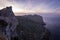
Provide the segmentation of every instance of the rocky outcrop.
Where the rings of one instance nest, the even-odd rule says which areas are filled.
[[[21,39],[26,40],[50,40],[50,32],[45,28],[44,27],[45,24],[42,24],[34,21],[35,20],[32,20],[24,16],[18,16],[15,18],[17,18],[19,22],[19,26],[18,24],[16,31],[17,29],[17,33],[20,39],[18,40],[23,40]],[[42,18],[41,20],[43,20]],[[44,23],[44,21],[42,22]]]
[[[11,5],[10,7],[2,8],[4,9],[0,10],[0,16],[9,17],[15,16],[12,10],[12,9]]]
[[[11,36],[12,32],[14,32],[14,29],[15,31],[17,24],[18,26],[18,22],[12,10],[12,7],[5,7],[7,8],[2,8],[4,9],[0,10],[0,21],[1,19],[0,24],[0,28],[1,32],[0,33],[4,33],[6,36],[7,40],[11,40],[11,38],[12,34]],[[6,25],[6,26],[1,27],[3,26],[1,25]],[[7,22],[7,25],[6,24]]]
[[[0,11],[0,28],[4,28],[6,30],[0,29],[0,30],[4,30],[0,32],[0,36],[3,35],[5,35],[3,36],[7,38],[7,40],[51,40],[50,39],[50,33],[44,26],[45,24],[43,20],[42,16],[35,15],[25,16],[16,16],[16,18],[12,10],[12,7],[7,7],[1,10]],[[18,23],[19,21],[19,25]],[[4,25],[6,26],[3,26]],[[2,26],[4,27],[1,27]],[[2,35],[2,33],[3,33],[3,34]],[[12,38],[13,39],[11,39],[11,38]],[[5,39],[4,38],[4,40],[5,40]]]

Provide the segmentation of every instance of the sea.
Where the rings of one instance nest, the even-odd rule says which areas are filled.
[[[43,18],[44,22],[46,23],[45,27],[50,31],[54,40],[60,40],[60,14],[56,14],[52,13],[54,14],[40,14]]]

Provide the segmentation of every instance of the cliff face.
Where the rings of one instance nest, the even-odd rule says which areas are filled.
[[[34,21],[42,25],[46,25],[45,24],[43,20],[43,17],[35,14],[36,15],[25,15],[24,17]]]
[[[0,10],[0,29],[1,30],[0,33],[4,33],[6,35],[7,40],[11,40],[11,34],[12,34],[12,32],[14,32],[15,29],[16,29],[16,26],[18,25],[18,22],[12,10],[12,7],[7,7],[2,9],[2,10]],[[3,25],[6,25],[6,26],[3,26]],[[7,24],[7,25],[6,24]]]
[[[4,25],[5,25],[4,28],[5,29],[3,32],[5,33],[6,32],[6,36],[9,36],[7,37],[8,40],[11,40],[11,37],[12,37],[12,40],[51,40],[49,39],[50,38],[50,32],[46,28],[44,28],[45,23],[44,22],[42,16],[34,15],[32,16],[31,14],[30,16],[17,16],[15,17],[14,13],[13,12],[11,7],[7,7],[1,10],[0,10],[0,20],[3,20],[3,22],[0,21],[0,25],[3,25],[2,23],[4,23]],[[3,27],[0,26],[0,28],[3,28]],[[0,29],[0,30],[3,30],[3,29]],[[2,31],[0,32],[1,33]],[[19,22],[19,23],[18,23]],[[5,26],[6,26],[6,27]],[[8,35],[9,34],[9,35]]]
[[[12,10],[12,7],[5,7],[7,8],[2,8],[4,9],[0,10],[0,16],[8,17],[11,16],[9,17],[14,16],[15,16]]]
[[[50,32],[45,28],[44,27],[45,24],[44,24],[37,22],[33,21],[35,20],[31,20],[28,16],[28,18],[24,16],[18,16],[15,18],[17,18],[19,22],[19,26],[18,24],[16,31],[17,29],[17,33],[19,36],[20,38],[21,36],[20,40],[22,39],[25,40],[50,40]],[[39,21],[42,21],[44,23],[43,19],[41,19],[43,17],[39,18],[42,20]],[[31,16],[32,16],[32,15],[31,14]],[[38,16],[38,15],[37,14],[37,16]],[[35,15],[35,17],[36,17],[36,16]],[[40,16],[39,15],[39,17],[40,17]],[[37,20],[37,19],[36,18],[36,20]]]

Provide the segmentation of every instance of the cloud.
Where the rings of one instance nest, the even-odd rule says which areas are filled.
[[[60,0],[0,0],[0,9],[7,6],[12,6],[13,7],[13,11],[17,12],[16,11],[18,12],[22,12],[20,11],[25,12],[53,12],[57,11],[58,12],[57,10],[58,10],[60,6]],[[18,10],[19,11],[17,11],[17,10]],[[58,9],[57,9],[57,8],[58,8]]]

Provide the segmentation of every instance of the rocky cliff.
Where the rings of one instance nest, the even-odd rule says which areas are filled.
[[[33,14],[35,15],[25,15],[24,17],[34,21],[42,25],[46,25],[45,24],[43,20],[43,17],[39,15]]]
[[[0,10],[0,33],[3,33],[7,39],[7,40],[11,40],[11,36],[13,35],[11,35],[14,31],[15,30],[18,23],[18,21],[15,16],[12,10],[12,7],[7,7]]]
[[[7,29],[11,31],[6,32],[7,34],[9,34],[8,36],[9,36],[9,37],[7,37],[8,38],[8,40],[50,40],[50,35],[51,35],[50,32],[44,27],[45,23],[44,23],[42,16],[37,16],[37,15],[34,15],[34,16],[31,15],[31,16],[15,16],[14,13],[12,12],[12,8],[11,7],[8,7],[1,10],[0,10],[0,20],[2,19],[4,22],[1,23],[1,21],[0,21],[0,25],[3,25],[2,23],[4,23],[5,26],[5,21],[7,25],[9,25],[9,26],[4,27],[4,29]],[[0,28],[3,28],[3,27],[0,26]],[[12,39],[9,39],[10,36]],[[12,32],[9,32],[12,31]],[[10,33],[11,33],[11,36]],[[17,28],[15,29],[15,28]],[[2,17],[1,16],[2,16]],[[2,18],[3,18],[3,19]],[[7,19],[6,19],[7,18]],[[7,21],[8,21],[8,22]],[[13,26],[12,26],[13,25]],[[0,29],[1,30],[1,29]],[[14,31],[13,30],[14,30]],[[5,32],[5,31],[4,31]],[[0,32],[1,33],[1,32]],[[13,36],[12,35],[13,35]]]
[[[22,39],[25,40],[50,40],[50,35],[51,35],[49,31],[45,28],[44,27],[45,24],[39,23],[40,22],[35,22],[35,21],[30,19],[23,16],[18,16],[15,18],[17,18],[19,22],[19,26],[18,24],[16,31],[17,29],[17,33],[19,36],[20,38],[21,36],[20,40]],[[41,20],[43,20],[42,18]]]

